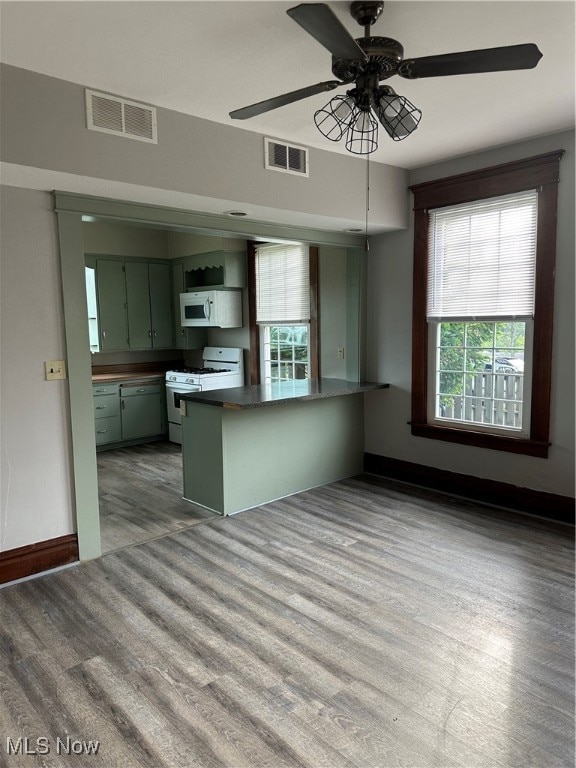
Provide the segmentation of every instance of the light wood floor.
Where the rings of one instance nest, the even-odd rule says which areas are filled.
[[[574,650],[573,537],[569,529],[365,477],[337,483],[225,519],[216,518],[84,565],[0,590],[0,766],[211,767],[400,768],[438,766],[545,768],[573,766]],[[5,757],[5,737],[64,737],[102,742],[98,756]]]
[[[144,444],[98,453],[97,460],[102,553],[106,553],[149,540],[214,517],[214,513],[182,500],[182,454],[180,446],[167,442]]]

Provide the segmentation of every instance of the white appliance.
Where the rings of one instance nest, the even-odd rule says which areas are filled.
[[[181,327],[220,327],[225,328],[242,326],[242,299],[241,292],[237,290],[206,290],[202,291],[191,291],[180,294],[180,311]]]
[[[166,379],[167,410],[170,442],[182,444],[182,433],[180,407],[180,396],[185,393],[243,386],[244,382],[243,349],[239,348],[206,347],[203,351],[203,368],[187,368],[167,371]]]

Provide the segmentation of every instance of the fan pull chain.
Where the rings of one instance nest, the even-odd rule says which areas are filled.
[[[370,198],[370,157],[369,153],[366,157],[367,162],[366,175],[366,200],[365,223],[365,243],[364,248],[365,252],[369,252],[368,227],[368,218]]]

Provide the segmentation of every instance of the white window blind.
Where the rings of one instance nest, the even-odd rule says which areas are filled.
[[[297,323],[310,320],[310,288],[308,247],[301,244],[264,245],[256,247],[256,322],[261,323]]]
[[[523,192],[430,211],[427,318],[433,321],[499,318],[503,317],[524,318],[533,316],[534,304],[537,211],[537,190]]]

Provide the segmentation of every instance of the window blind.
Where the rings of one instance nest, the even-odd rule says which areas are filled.
[[[262,245],[256,247],[256,267],[255,271],[256,295],[256,322],[261,323],[297,323],[310,320],[310,288],[308,247],[301,244],[282,244],[280,245]]]
[[[427,301],[427,319],[433,321],[532,317],[534,309],[537,211],[537,190],[523,192],[430,211]]]

